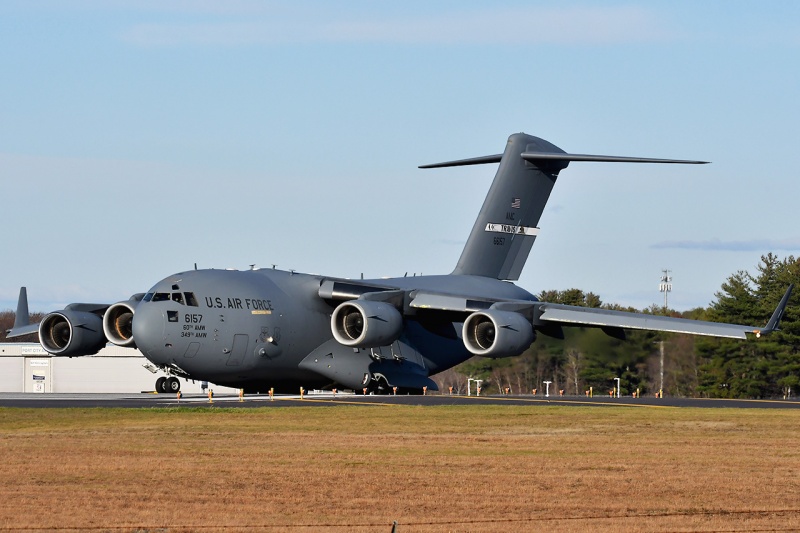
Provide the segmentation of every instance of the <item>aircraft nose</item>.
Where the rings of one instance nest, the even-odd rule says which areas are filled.
[[[135,311],[132,322],[133,337],[136,344],[140,351],[146,356],[156,353],[163,346],[164,338],[164,325],[165,319],[162,310],[157,306],[147,303],[141,303]]]

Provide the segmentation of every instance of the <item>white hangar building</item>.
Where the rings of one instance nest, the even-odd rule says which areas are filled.
[[[131,393],[154,392],[156,379],[164,373],[153,373],[145,367],[150,363],[137,349],[108,345],[95,355],[78,357],[55,357],[50,355],[37,343],[0,343],[0,392],[55,393]],[[181,393],[202,393],[201,382],[181,379]],[[215,392],[230,393],[236,390],[209,384]]]

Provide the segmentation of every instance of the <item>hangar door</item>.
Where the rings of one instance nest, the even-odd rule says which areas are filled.
[[[24,376],[24,361],[19,357],[0,357],[0,392],[22,392]]]

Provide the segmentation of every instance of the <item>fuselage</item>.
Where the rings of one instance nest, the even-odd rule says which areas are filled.
[[[335,380],[300,366],[301,362],[332,339],[331,315],[338,302],[321,297],[320,287],[327,277],[264,269],[243,271],[225,270],[193,270],[169,276],[153,286],[136,308],[132,326],[134,341],[144,355],[155,364],[189,378],[259,390],[334,385]],[[471,356],[461,340],[461,317],[455,315],[444,320],[439,313],[433,322],[423,315],[404,319],[403,346],[413,348],[422,359],[419,363],[430,375],[454,366]],[[510,283],[482,277],[445,275],[408,277],[352,282],[394,289],[412,290],[416,289],[463,296],[535,300],[531,294]]]

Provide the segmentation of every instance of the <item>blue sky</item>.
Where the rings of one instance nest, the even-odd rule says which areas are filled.
[[[387,2],[27,1],[0,2],[0,203],[6,231],[0,270],[0,309],[15,307],[19,285],[27,285],[33,310],[47,311],[72,301],[113,302],[144,291],[166,275],[194,267],[247,268],[251,264],[345,277],[448,273],[453,269],[495,172],[493,165],[422,171],[417,165],[502,152],[508,134],[520,131],[543,137],[569,152],[710,160],[712,165],[686,167],[574,163],[562,173],[540,223],[541,231],[519,283],[531,292],[576,287],[599,294],[604,301],[643,308],[663,300],[657,289],[662,268],[673,270],[672,308],[707,306],[726,278],[738,270],[753,270],[764,253],[800,255],[797,170],[800,166],[800,2],[512,2],[504,1]]]

